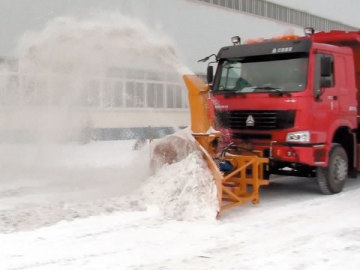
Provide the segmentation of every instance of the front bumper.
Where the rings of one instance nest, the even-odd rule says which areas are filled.
[[[326,166],[328,161],[327,148],[325,144],[308,144],[304,145],[284,143],[273,142],[270,146],[270,159],[278,161],[293,163],[297,163],[312,166]]]
[[[243,149],[256,150],[261,151],[264,157],[266,157],[274,161],[284,163],[296,163],[311,166],[316,166],[323,167],[327,166],[328,160],[328,156],[329,146],[324,143],[306,144],[282,142],[274,141],[254,141],[247,143],[241,140],[234,140],[229,136],[224,136],[223,140],[220,144],[220,148],[227,146],[229,142],[233,141],[236,145],[242,147]]]

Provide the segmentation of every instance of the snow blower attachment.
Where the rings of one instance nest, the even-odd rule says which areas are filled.
[[[226,147],[218,154],[216,141],[221,137],[221,133],[213,128],[211,122],[209,115],[208,95],[209,87],[205,84],[195,75],[184,75],[183,78],[188,89],[188,93],[191,115],[191,130],[197,146],[202,153],[213,175],[216,184],[219,204],[219,213],[230,208],[244,204],[250,201],[254,204],[259,203],[259,188],[263,185],[268,185],[268,180],[263,180],[263,165],[268,163],[268,159],[262,157],[262,152],[246,152],[239,154],[236,150],[236,145],[231,144]]]
[[[209,115],[209,106],[208,97],[209,87],[205,84],[195,75],[184,75],[183,78],[188,89],[188,96],[191,114],[191,133],[190,138],[184,138],[174,135],[169,135],[157,142],[152,144],[151,159],[151,166],[153,173],[155,172],[165,164],[170,164],[182,160],[190,153],[197,150],[201,151],[214,178],[217,190],[217,195],[219,203],[218,212],[218,217],[222,210],[226,210],[246,203],[250,201],[254,204],[259,203],[259,192],[260,186],[268,184],[268,180],[264,180],[263,175],[263,165],[268,163],[268,159],[262,157],[262,152],[255,152],[243,151],[234,144],[230,144],[219,152],[217,142],[222,135],[219,131],[215,130]]]

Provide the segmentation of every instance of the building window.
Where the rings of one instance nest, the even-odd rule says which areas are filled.
[[[256,14],[255,12],[256,12],[254,9],[254,1],[252,0],[247,0],[247,8],[249,13]]]
[[[261,1],[259,3],[259,11],[258,15],[262,16],[266,16],[266,4],[268,3]]]
[[[272,5],[269,3],[268,2],[266,9],[266,13],[268,18],[272,18]]]
[[[181,86],[173,85],[167,85],[166,91],[167,99],[167,108],[182,108],[182,90]]]
[[[147,83],[147,106],[153,108],[163,108],[164,106],[164,98],[163,100],[164,92],[164,88],[162,84],[149,83],[148,85]]]
[[[181,97],[183,101],[183,108],[189,108],[188,90],[186,88],[182,87],[181,88]]]
[[[240,10],[240,1],[242,0],[234,0],[234,9],[239,10]]]
[[[122,107],[124,106],[123,101],[124,94],[123,91],[123,82],[115,82],[113,92],[113,106],[116,107]]]
[[[241,10],[245,12],[247,12],[247,0],[241,0]]]
[[[176,88],[172,85],[167,85],[166,89],[167,105],[166,107],[169,108],[174,108],[174,88]]]
[[[178,85],[175,88],[175,108],[180,108],[184,107],[182,105],[182,87]]]
[[[126,107],[144,107],[144,85],[143,83],[135,82],[127,82],[126,85]]]
[[[235,9],[235,7],[234,2],[239,0],[228,0],[228,4],[227,7],[231,9]]]
[[[102,85],[102,104],[105,108],[108,107],[112,107],[113,105],[113,85],[111,81],[104,81]]]

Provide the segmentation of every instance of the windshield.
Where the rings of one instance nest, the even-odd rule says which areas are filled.
[[[306,89],[307,77],[308,55],[303,53],[299,54],[290,54],[248,57],[237,59],[228,59],[221,62],[220,63],[218,74],[218,78],[216,78],[214,92],[220,92],[222,91],[240,93],[263,92],[271,92],[273,91],[286,92],[300,91]]]

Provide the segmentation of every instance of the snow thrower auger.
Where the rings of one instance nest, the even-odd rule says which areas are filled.
[[[262,157],[262,152],[246,152],[239,154],[235,154],[236,145],[230,144],[221,151],[217,150],[217,141],[221,137],[221,133],[215,130],[210,120],[208,97],[209,87],[205,84],[195,75],[184,75],[183,78],[187,87],[191,116],[191,132],[193,141],[187,140],[171,135],[163,140],[153,148],[153,160],[160,159],[162,163],[172,163],[182,159],[193,148],[201,151],[214,178],[216,185],[219,204],[218,218],[221,211],[244,204],[250,201],[254,204],[260,203],[259,194],[260,186],[268,184],[268,180],[263,180],[263,165],[268,163],[268,159]]]

